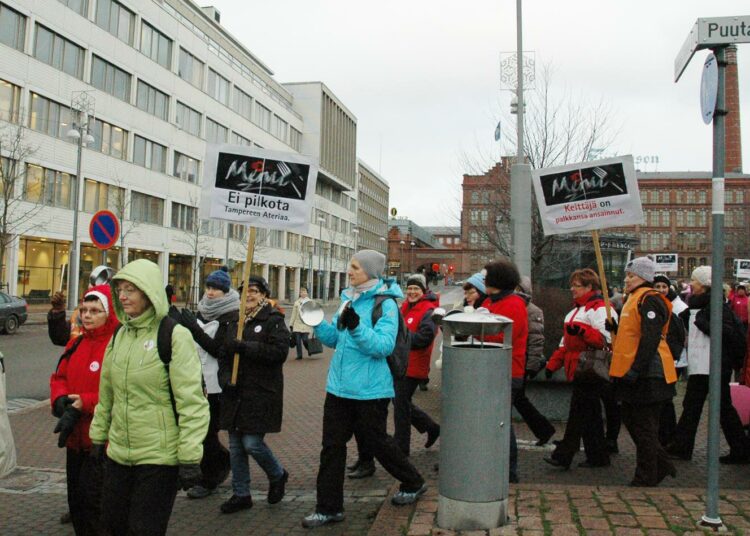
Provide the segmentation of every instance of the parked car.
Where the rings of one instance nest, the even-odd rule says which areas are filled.
[[[22,298],[16,297],[0,291],[0,332],[4,332],[8,334],[12,334],[27,320],[28,314],[28,310],[27,302]]]

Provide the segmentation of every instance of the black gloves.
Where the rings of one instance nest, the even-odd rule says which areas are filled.
[[[349,306],[345,307],[340,316],[340,320],[342,324],[346,328],[351,331],[356,329],[360,322],[360,317],[353,308],[350,304]]]
[[[173,305],[170,305],[167,316],[171,317],[174,320],[179,323],[181,323],[182,319],[180,311]]]
[[[236,353],[241,352],[244,342],[231,338],[225,342],[226,355],[233,358]]]
[[[100,463],[104,461],[106,456],[106,444],[99,444],[93,443],[90,453],[90,456]]]
[[[624,375],[619,379],[624,383],[629,384],[633,384],[638,380],[639,376],[639,374],[635,371],[631,369]]]
[[[59,433],[58,444],[58,448],[64,448],[68,438],[74,429],[77,422],[81,415],[81,411],[71,406],[67,406],[64,411],[53,431],[55,433]]]
[[[550,379],[553,375],[554,373],[555,372],[547,368],[545,368],[545,375],[546,379]]]
[[[618,329],[618,321],[613,318],[605,320],[605,329],[610,332],[616,334]]]
[[[196,317],[194,313],[188,309],[183,308],[180,314],[180,318],[179,323],[185,327],[193,333],[197,331],[202,331],[199,325]]]
[[[525,368],[525,379],[532,379],[536,377],[540,373],[542,369],[545,369],[546,361],[542,361],[537,367]]]
[[[181,489],[187,490],[198,484],[202,480],[202,475],[199,464],[180,464],[179,467],[178,480],[178,484]]]
[[[66,395],[60,396],[55,400],[53,405],[52,412],[53,416],[59,418],[63,416],[63,413],[67,407],[73,403],[73,400]]]
[[[583,326],[576,324],[566,324],[566,331],[569,335],[574,336],[581,336],[585,333],[585,329]]]

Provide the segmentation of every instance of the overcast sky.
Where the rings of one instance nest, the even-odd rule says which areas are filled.
[[[373,3],[348,0],[276,0],[272,2],[248,2],[244,0],[213,0],[221,12],[223,25],[274,71],[278,82],[323,81],[358,118],[358,155],[390,183],[390,205],[422,225],[456,225],[454,209],[463,173],[469,172],[462,163],[462,155],[500,154],[493,136],[501,111],[509,106],[510,92],[501,90],[499,78],[499,53],[516,50],[516,0],[471,0],[465,3],[442,0],[381,0]],[[543,63],[553,66],[553,89],[593,102],[604,100],[612,111],[619,134],[606,153],[658,158],[658,163],[640,167],[645,171],[711,171],[711,128],[701,121],[699,100],[700,78],[706,51],[698,52],[678,84],[673,83],[673,62],[696,18],[750,14],[738,0],[627,0],[570,0],[566,2],[532,0],[524,2],[523,25],[524,49],[535,53],[537,72]],[[738,48],[743,131],[750,132],[750,43]],[[750,141],[746,134],[743,155],[745,171],[750,173]]]

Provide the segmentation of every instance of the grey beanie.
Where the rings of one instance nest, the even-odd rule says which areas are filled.
[[[427,283],[426,279],[424,275],[419,273],[417,273],[410,276],[407,280],[406,286],[415,285],[420,287],[424,293],[427,291]]]
[[[632,273],[646,281],[646,282],[653,283],[656,269],[655,263],[647,257],[639,257],[631,260],[625,267],[625,271]]]
[[[381,253],[374,250],[364,249],[354,254],[352,258],[357,260],[364,271],[373,279],[382,277],[385,269],[386,261],[386,257]]]

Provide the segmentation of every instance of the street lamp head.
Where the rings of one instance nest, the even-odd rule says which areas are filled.
[[[416,244],[413,240],[410,244],[413,248]]]
[[[321,224],[324,222],[325,222],[325,218],[321,216],[320,217],[319,215],[318,220]]]
[[[66,136],[69,140],[73,141],[77,141],[80,139],[81,135],[77,128],[73,127],[71,129],[67,131]]]
[[[400,246],[401,244],[402,246],[405,245],[405,241],[401,240],[400,242]]]
[[[94,143],[95,142],[95,138],[90,134],[86,134],[86,135],[84,138],[84,142],[86,145],[90,145]]]

